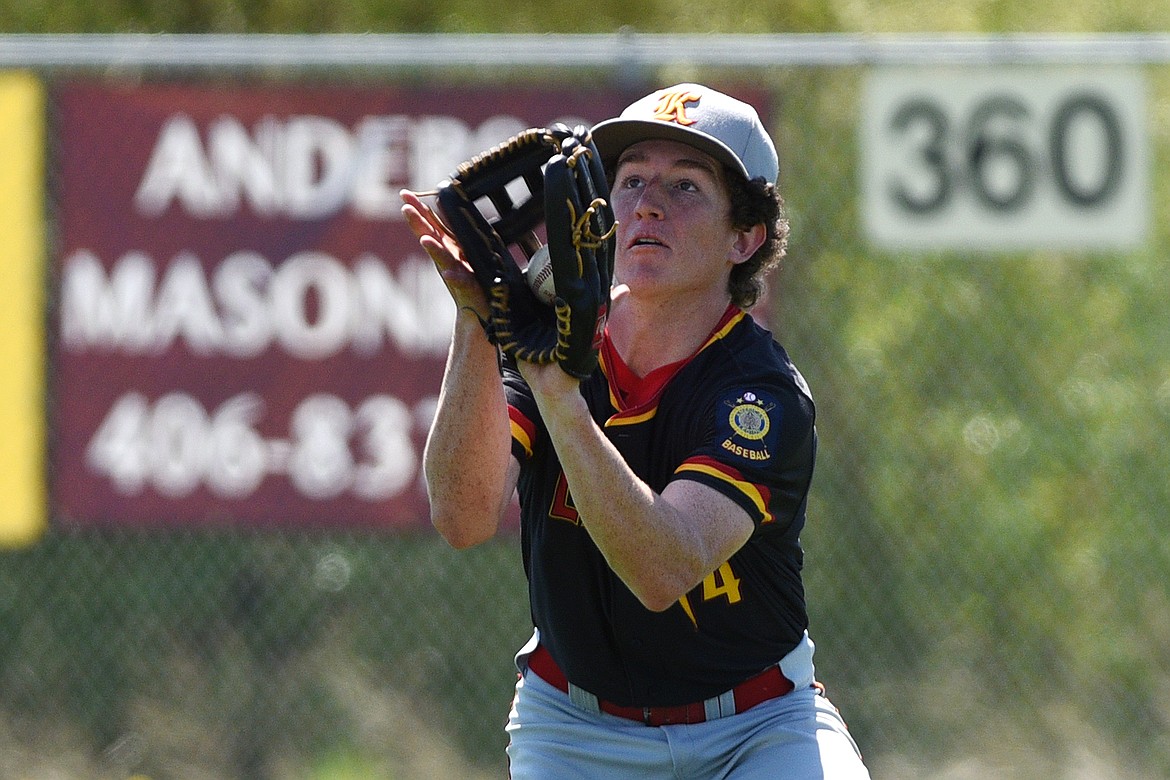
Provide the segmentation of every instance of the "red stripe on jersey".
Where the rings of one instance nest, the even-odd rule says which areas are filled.
[[[734,306],[729,306],[708,338],[696,352],[684,359],[655,369],[644,377],[640,377],[631,370],[613,346],[606,330],[600,350],[600,360],[603,372],[609,381],[610,404],[618,412],[607,421],[606,426],[636,424],[650,419],[655,416],[659,399],[666,386],[679,370],[710,345],[722,338],[744,318],[745,312]]]
[[[750,482],[735,468],[707,456],[696,456],[686,460],[676,469],[674,473],[692,472],[701,473],[718,479],[732,486],[749,499],[756,508],[761,518],[761,523],[771,522],[775,519],[769,509],[770,491],[766,486]]]
[[[632,424],[652,418],[657,410],[657,404],[662,392],[669,381],[688,360],[686,359],[660,367],[643,378],[636,375],[628,366],[606,338],[603,342],[600,354],[602,369],[608,380],[611,406],[618,412],[606,424]]]
[[[527,456],[531,458],[533,444],[536,434],[535,424],[515,407],[509,404],[508,412],[512,438],[518,442],[524,449]]]

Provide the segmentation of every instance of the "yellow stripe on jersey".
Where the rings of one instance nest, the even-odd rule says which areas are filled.
[[[760,486],[745,480],[740,473],[709,458],[687,460],[676,469],[675,473],[679,474],[688,471],[705,474],[731,485],[750,500],[761,516],[761,523],[773,522],[774,518],[768,507],[768,502]]]
[[[533,442],[535,435],[535,429],[530,420],[521,413],[516,407],[509,405],[508,410],[510,429],[512,438],[523,447],[527,457],[531,458],[533,453]]]
[[[634,415],[619,413],[612,416],[605,422],[605,427],[617,426],[641,423],[649,420],[656,416],[658,407],[656,405],[639,414]]]
[[[716,331],[711,336],[696,353],[697,354],[714,342],[724,337],[740,322],[744,319],[747,313],[741,310],[735,313],[726,323],[723,327]]]
[[[611,375],[612,370],[608,364],[607,356],[604,350],[600,350],[599,355],[599,364],[603,374],[607,378],[607,383],[610,406],[616,410],[621,410],[621,403],[614,389],[615,381]]]
[[[510,425],[512,438],[518,442],[524,448],[525,452],[528,457],[532,457],[532,444],[525,430],[514,421],[510,421]]]
[[[697,620],[694,613],[687,594],[685,594],[678,599],[680,605],[696,629],[698,629]]]

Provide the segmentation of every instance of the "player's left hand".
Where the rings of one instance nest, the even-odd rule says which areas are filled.
[[[587,128],[556,125],[550,128],[532,128],[460,165],[450,180],[439,187],[438,205],[443,221],[462,248],[468,265],[491,307],[488,336],[515,361],[541,364],[556,363],[566,373],[579,380],[591,375],[597,364],[597,351],[607,315],[614,256],[614,219],[608,200],[608,187],[600,159]],[[535,230],[544,224],[556,291],[555,305],[551,308],[541,303],[530,289],[510,248],[515,245],[529,258],[540,244]],[[529,189],[527,195],[515,192],[520,181]],[[495,213],[479,210],[489,200]]]

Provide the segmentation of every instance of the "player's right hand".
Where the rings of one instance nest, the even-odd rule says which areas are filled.
[[[442,279],[459,310],[471,312],[482,324],[490,317],[490,306],[470,267],[464,258],[461,247],[432,209],[423,202],[417,193],[404,189],[399,192],[403,202],[401,210],[409,227],[419,239],[419,243],[434,263]]]

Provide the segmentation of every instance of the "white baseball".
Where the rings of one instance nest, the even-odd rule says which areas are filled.
[[[547,245],[543,245],[534,252],[525,270],[526,281],[538,299],[547,305],[553,305],[556,297],[552,268]]]

